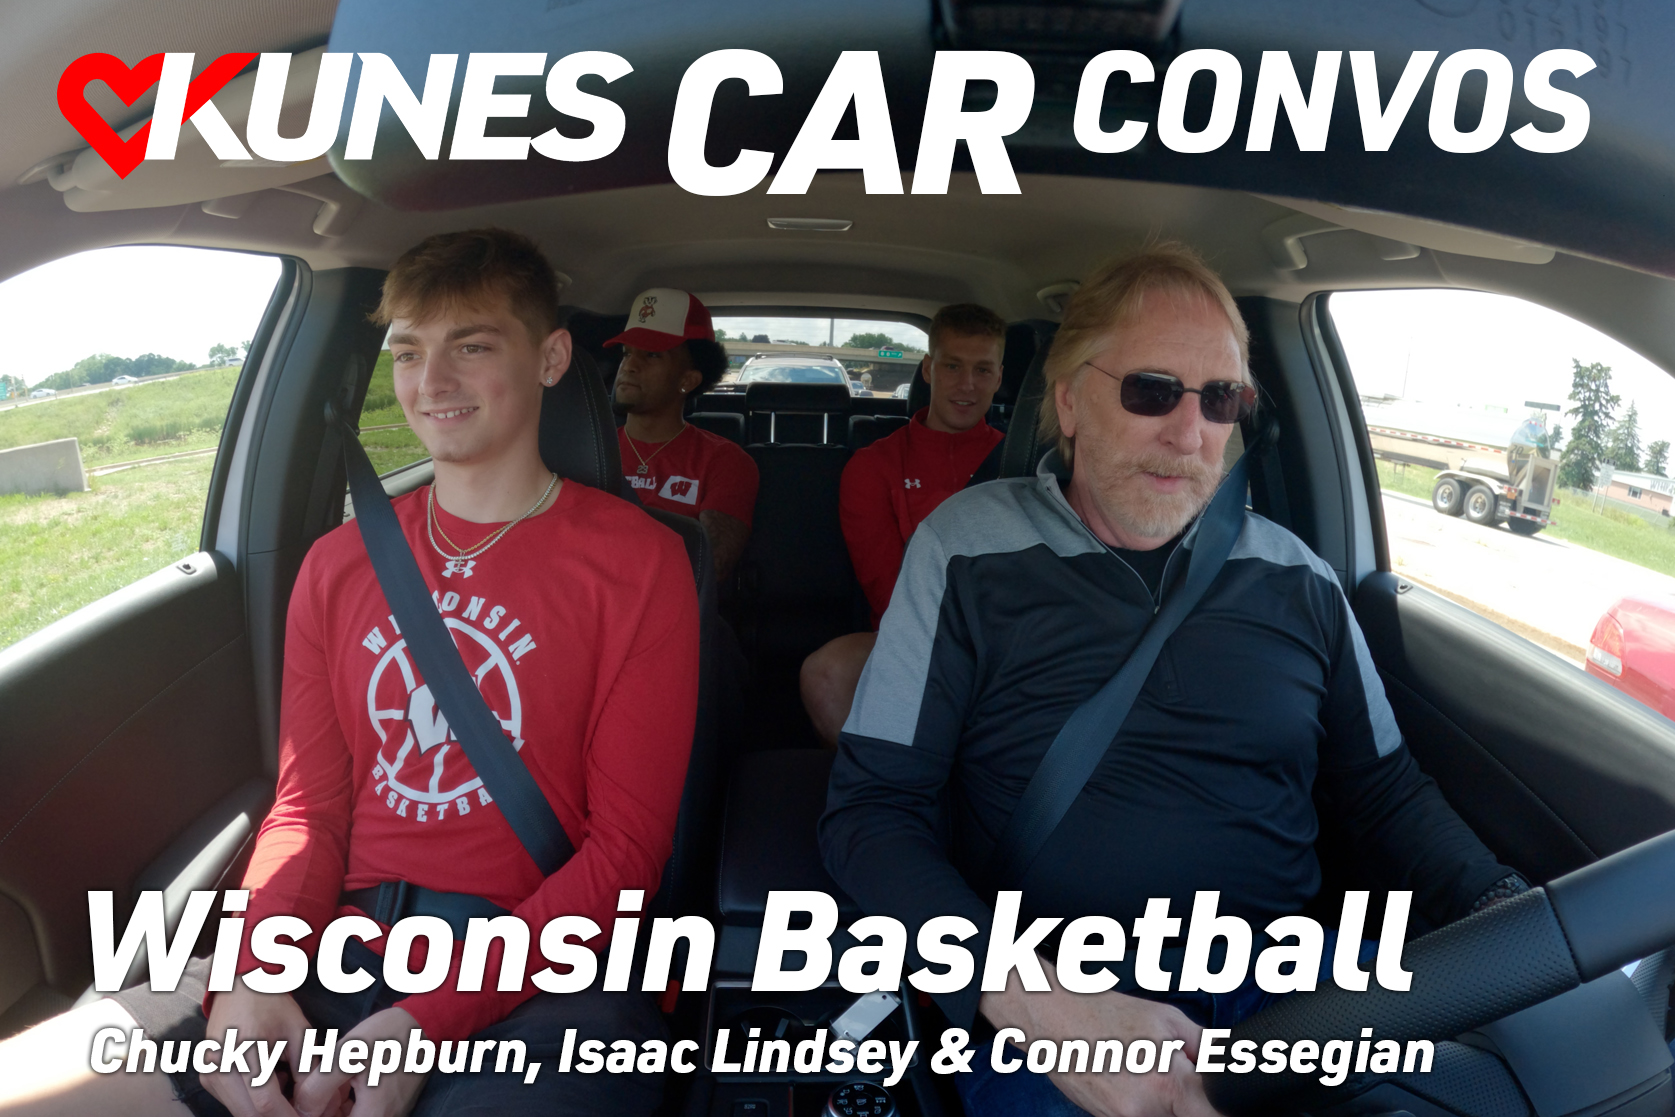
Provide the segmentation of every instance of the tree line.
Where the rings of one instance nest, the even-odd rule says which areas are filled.
[[[1616,414],[1622,398],[1611,391],[1611,368],[1597,362],[1584,365],[1573,357],[1573,385],[1568,399],[1576,405],[1564,414],[1575,421],[1561,455],[1559,484],[1576,489],[1592,489],[1601,465],[1608,465],[1617,470],[1667,476],[1670,441],[1657,439],[1642,448],[1637,404],[1632,400],[1620,418]],[[1551,442],[1557,448],[1563,431],[1556,427]]]
[[[69,369],[48,375],[36,383],[33,387],[60,390],[91,384],[107,383],[123,375],[139,378],[160,375],[203,367],[199,364],[150,353],[131,358],[99,353],[82,359]],[[218,342],[209,348],[207,366],[224,368],[238,353],[238,348]],[[247,340],[242,345],[247,354],[251,343]]]

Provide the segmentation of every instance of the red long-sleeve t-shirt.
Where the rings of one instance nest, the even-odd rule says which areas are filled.
[[[906,426],[856,452],[844,469],[840,487],[840,522],[855,574],[868,600],[875,630],[888,606],[908,541],[921,521],[953,493],[961,491],[1004,435],[984,421],[964,433],[937,432],[924,423],[928,409],[920,409]]]
[[[398,499],[394,507],[434,599],[482,693],[557,814],[577,853],[544,880],[464,756],[412,661],[374,575],[357,526],[348,524],[321,538],[305,559],[289,607],[276,801],[260,830],[244,886],[251,891],[246,927],[272,914],[298,915],[317,932],[301,944],[310,954],[325,922],[356,909],[339,906],[339,893],[393,880],[485,898],[527,921],[533,937],[522,991],[495,992],[496,950],[483,993],[455,991],[461,943],[442,987],[398,1001],[433,1038],[464,1038],[499,1020],[536,991],[526,976],[548,965],[537,948],[540,927],[557,915],[585,915],[606,930],[586,945],[603,949],[621,888],[655,891],[671,845],[695,721],[698,644],[697,600],[689,561],[678,537],[620,498],[567,481],[549,510],[518,525],[463,571],[449,572],[426,536],[425,489]],[[464,522],[437,508],[438,523],[449,538],[469,549],[499,525]],[[240,974],[260,965],[245,949]]]

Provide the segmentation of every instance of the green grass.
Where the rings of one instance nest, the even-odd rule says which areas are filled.
[[[1665,527],[1637,513],[1609,505],[1599,512],[1593,511],[1591,494],[1564,489],[1552,514],[1553,522],[1545,531],[1553,536],[1665,574],[1675,576],[1675,525]],[[1429,501],[1437,471],[1413,465],[1400,466],[1381,460],[1377,463],[1381,486],[1388,491],[1403,493]]]
[[[205,456],[121,471],[92,481],[93,491],[59,496],[0,496],[0,645],[5,647],[88,604],[197,550],[213,456]]]
[[[1383,490],[1419,497],[1428,501],[1435,481],[1436,471],[1422,467],[1403,463],[1392,463],[1379,458],[1377,465],[1379,482]]]
[[[5,646],[196,550],[214,457],[207,455],[129,469],[90,479],[91,491],[60,496],[0,496],[0,648]],[[188,373],[174,380],[51,400],[0,412],[0,449],[69,437],[78,437],[86,468],[216,446],[239,368]],[[365,433],[361,439],[380,474],[428,456],[413,433],[405,428]],[[363,427],[405,422],[394,395],[390,354],[380,354],[360,421]]]
[[[380,353],[374,368],[358,425],[362,428],[405,422],[405,417],[395,397],[393,385],[393,365],[390,352],[386,351]],[[380,431],[364,431],[361,440],[375,468],[382,474],[427,457],[428,453],[409,428]]]
[[[53,399],[0,411],[0,449],[72,437],[78,438],[84,466],[91,469],[101,465],[217,446],[239,367],[231,367],[180,374],[175,379]]]

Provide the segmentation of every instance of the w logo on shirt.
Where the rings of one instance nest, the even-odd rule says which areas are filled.
[[[699,480],[672,474],[665,482],[658,494],[662,498],[689,504],[695,504],[698,498]]]

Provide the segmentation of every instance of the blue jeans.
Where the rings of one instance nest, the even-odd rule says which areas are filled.
[[[1066,1099],[1045,1073],[1034,1073],[1026,1067],[1004,1074],[994,1070],[984,1049],[972,1061],[972,1073],[956,1075],[956,1086],[967,1117],[1088,1117],[1087,1112]],[[1227,993],[1133,991],[1135,995],[1173,1005],[1201,1027],[1230,1028],[1287,995],[1268,993],[1257,986],[1253,976],[1248,976],[1242,985]],[[1321,967],[1326,972],[1335,949],[1336,932],[1327,929]],[[1358,960],[1365,966],[1376,957],[1377,941],[1362,941]],[[1023,1052],[1008,1044],[1012,1057],[1023,1058]]]

